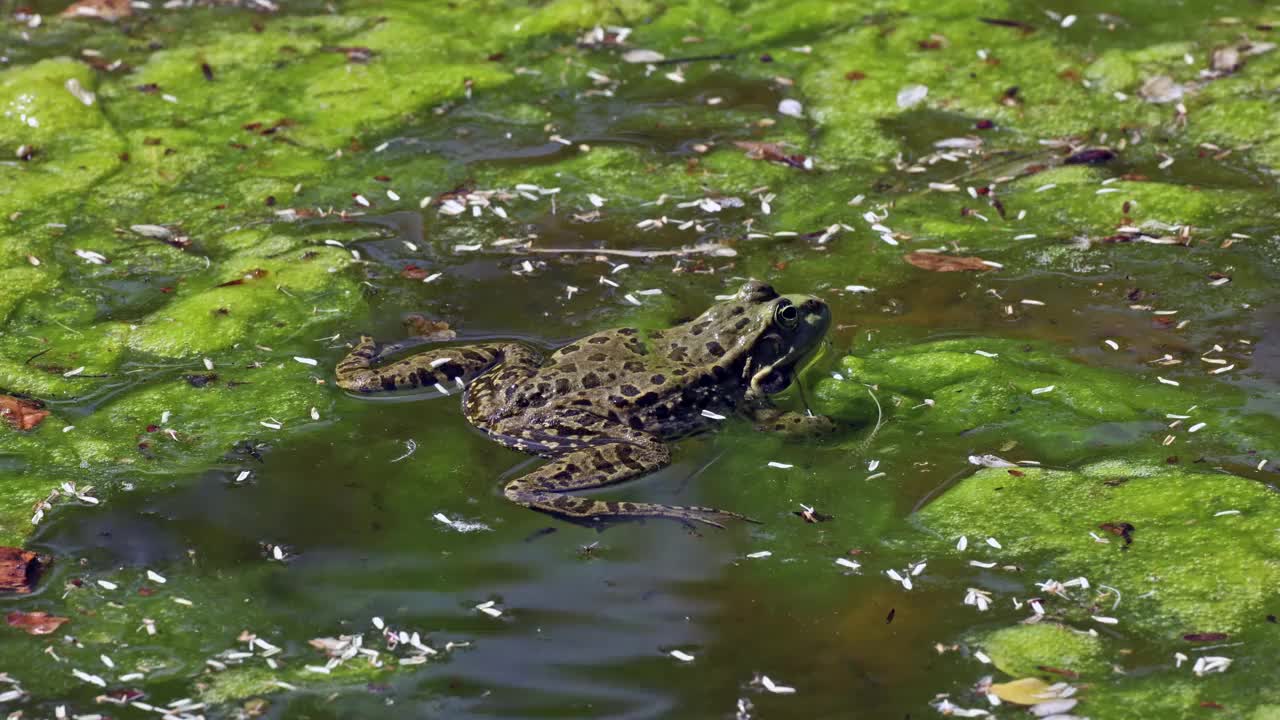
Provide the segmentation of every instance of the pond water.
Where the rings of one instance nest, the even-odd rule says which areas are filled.
[[[27,431],[0,422],[0,543],[53,556],[34,593],[0,596],[0,612],[68,617],[51,635],[0,627],[0,712],[145,717],[168,705],[172,716],[542,718],[904,718],[1036,714],[1104,718],[1278,717],[1280,566],[1280,418],[1276,94],[1275,9],[1248,2],[870,2],[295,2],[80,3],[120,19],[59,17],[67,2],[0,3],[0,394],[35,401],[51,414]],[[400,342],[418,315],[455,333],[454,343],[516,338],[546,351],[610,326],[666,327],[693,317],[750,277],[824,298],[835,317],[826,345],[779,404],[832,415],[840,431],[822,439],[790,440],[756,432],[744,418],[675,445],[673,465],[599,497],[724,508],[762,521],[694,531],[661,519],[589,530],[504,500],[502,484],[539,461],[492,443],[463,420],[457,397],[353,398],[334,386],[332,368],[361,333]],[[968,271],[932,272],[941,256],[969,262]],[[1036,697],[996,684],[1033,677]]]

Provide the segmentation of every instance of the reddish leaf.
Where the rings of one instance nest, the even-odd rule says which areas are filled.
[[[404,267],[401,272],[401,277],[412,280],[422,280],[430,275],[430,271],[413,264],[409,264]]]
[[[988,265],[980,258],[973,256],[953,256],[936,253],[913,252],[904,256],[904,260],[915,267],[934,272],[983,271],[993,270],[992,266]]]
[[[1127,522],[1116,523],[1108,522],[1099,525],[1098,527],[1103,530],[1118,536],[1122,537],[1125,541],[1126,546],[1133,543],[1133,534],[1136,530],[1135,526]]]
[[[12,611],[5,617],[9,626],[21,629],[32,635],[46,635],[55,632],[63,623],[68,622],[68,618],[50,615],[42,611],[28,613],[21,611]]]
[[[328,52],[341,53],[345,55],[348,62],[363,64],[368,62],[377,53],[369,48],[361,46],[339,46],[335,47],[325,47],[321,49]]]
[[[20,594],[29,593],[34,587],[44,566],[49,563],[49,558],[18,548],[0,546],[0,593],[10,592]]]
[[[0,395],[0,417],[16,429],[26,431],[34,428],[50,415],[49,411],[43,409],[37,402],[5,395]]]
[[[1225,633],[1213,632],[1207,633],[1193,633],[1184,635],[1183,639],[1190,642],[1214,642],[1227,639],[1228,635]]]

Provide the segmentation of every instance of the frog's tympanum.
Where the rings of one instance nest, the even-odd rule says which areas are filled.
[[[669,441],[711,428],[736,412],[746,413],[761,429],[808,435],[832,428],[826,417],[783,412],[771,406],[768,396],[787,388],[804,361],[821,342],[830,323],[830,310],[821,299],[804,295],[780,295],[764,283],[748,282],[729,300],[717,304],[692,321],[664,330],[644,332],[630,327],[599,332],[562,347],[547,358],[525,345],[508,342],[446,347],[380,365],[378,345],[367,336],[336,367],[338,385],[354,393],[377,393],[418,388],[465,389],[462,402],[467,420],[504,446],[551,459],[545,465],[506,484],[505,497],[524,506],[586,524],[630,518],[664,517],[722,527],[721,521],[744,516],[711,508],[594,500],[569,493],[621,483],[670,464]]]

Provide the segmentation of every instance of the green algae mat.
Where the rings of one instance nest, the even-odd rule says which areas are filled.
[[[1280,217],[1275,169],[1280,165],[1280,5],[1258,2],[846,0],[360,2],[40,0],[0,3],[0,580],[0,712],[10,717],[889,718],[911,717],[1280,718],[1280,476]],[[590,531],[508,504],[499,488],[529,461],[470,430],[452,398],[376,403],[339,392],[331,370],[362,332],[392,341],[425,334],[437,342],[519,339],[546,349],[624,322],[655,329],[688,319],[751,277],[826,300],[835,317],[828,345],[782,402],[835,417],[836,436],[803,442],[756,434],[745,420],[677,444],[673,466],[617,491],[629,500],[728,507],[764,522],[693,535],[664,520]]]

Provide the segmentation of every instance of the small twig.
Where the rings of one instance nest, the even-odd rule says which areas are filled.
[[[668,58],[650,63],[657,66],[695,62],[736,59],[737,53],[723,53],[717,54],[672,58]]]
[[[703,244],[684,248],[671,250],[636,250],[614,249],[580,248],[525,248],[514,251],[518,252],[546,254],[599,254],[641,258],[672,256],[686,256],[702,254],[718,254],[725,257],[736,256],[737,251],[724,245],[714,244]]]

